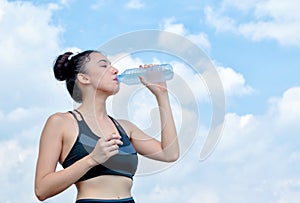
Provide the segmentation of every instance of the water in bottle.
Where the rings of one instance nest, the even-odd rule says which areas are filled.
[[[122,73],[118,75],[117,74],[118,81],[129,85],[139,84],[140,80],[138,76],[143,76],[147,82],[163,82],[172,79],[174,74],[172,66],[169,64],[159,64],[161,65],[157,65],[151,66],[147,68],[137,68],[127,69]]]

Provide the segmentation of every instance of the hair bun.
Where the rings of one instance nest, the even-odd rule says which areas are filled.
[[[55,62],[53,69],[55,77],[57,80],[62,81],[66,80],[67,76],[68,76],[68,72],[70,72],[70,70],[67,70],[71,67],[68,67],[70,62],[69,57],[74,53],[70,52],[67,52],[63,54],[58,56]]]

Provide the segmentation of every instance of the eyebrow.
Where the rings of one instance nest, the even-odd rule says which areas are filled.
[[[97,63],[104,62],[110,64],[111,64],[111,62],[105,59],[100,59]]]

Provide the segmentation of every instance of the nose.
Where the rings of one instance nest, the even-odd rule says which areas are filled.
[[[120,71],[118,69],[112,66],[111,65],[112,69],[112,71],[115,75],[116,74]]]

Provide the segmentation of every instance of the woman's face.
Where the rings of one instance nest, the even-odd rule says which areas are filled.
[[[86,65],[86,74],[90,81],[90,83],[95,89],[111,94],[118,92],[119,88],[119,83],[117,79],[117,77],[118,69],[114,68],[106,57],[100,53],[96,52],[94,52],[90,54],[90,60]]]

